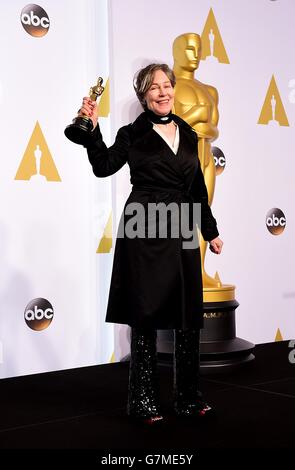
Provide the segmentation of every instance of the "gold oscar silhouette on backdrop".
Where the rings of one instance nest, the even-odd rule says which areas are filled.
[[[198,135],[198,153],[208,193],[208,197],[209,205],[211,206],[214,194],[216,173],[214,160],[211,148],[211,142],[217,138],[219,133],[217,127],[219,118],[218,105],[218,93],[216,89],[199,81],[194,78],[194,72],[198,68],[201,57],[201,40],[200,36],[194,33],[188,33],[177,37],[173,44],[174,72],[176,77],[175,98],[175,113],[184,119],[187,123],[193,127]],[[221,282],[217,271],[214,278],[208,275],[205,270],[205,257],[207,244],[200,233],[200,246],[202,265],[202,275],[205,301],[221,301],[234,299],[234,286],[224,285]]]
[[[218,136],[218,122],[219,118],[218,105],[218,93],[216,89],[195,79],[194,74],[198,67],[201,57],[201,39],[199,35],[194,33],[187,33],[179,36],[174,40],[173,49],[174,65],[173,69],[176,77],[174,112],[186,121],[196,132],[198,136],[198,153],[208,193],[208,202],[211,207],[214,194],[216,174],[214,158],[211,149],[211,144]],[[204,310],[204,327],[201,333],[201,366],[203,370],[210,371],[220,367],[234,368],[255,358],[252,352],[254,345],[249,342],[235,336],[235,310],[239,304],[235,299],[235,286],[222,283],[217,271],[214,278],[207,274],[204,266],[207,243],[199,233],[200,242],[203,288]]]

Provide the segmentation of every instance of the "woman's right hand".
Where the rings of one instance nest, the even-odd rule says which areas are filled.
[[[78,113],[78,116],[85,116],[90,117],[93,123],[94,128],[96,127],[98,120],[98,114],[97,105],[96,101],[92,101],[89,97],[84,97],[82,103],[82,105]]]

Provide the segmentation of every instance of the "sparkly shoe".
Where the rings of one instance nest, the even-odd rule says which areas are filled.
[[[202,418],[212,416],[214,413],[214,409],[207,403],[203,400],[200,399],[195,402],[191,404],[177,403],[175,403],[175,411],[178,416],[197,418]]]
[[[162,424],[164,420],[164,417],[161,415],[157,415],[159,416],[152,416],[148,418],[143,418],[142,420],[144,425],[145,424],[149,426],[152,426]]]
[[[214,409],[204,401],[202,400],[198,402],[197,403],[196,409],[195,413],[197,413],[197,415],[201,417],[210,416],[214,413]]]
[[[157,427],[163,423],[165,421],[163,416],[161,415],[146,417],[144,417],[129,415],[132,421],[138,424],[145,425],[143,426],[150,427]]]

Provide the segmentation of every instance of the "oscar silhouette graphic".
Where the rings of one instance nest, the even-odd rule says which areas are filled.
[[[40,148],[40,145],[36,145],[36,149],[34,151],[35,162],[36,168],[36,174],[32,175],[30,179],[30,180],[35,181],[46,181],[46,177],[40,173],[41,165],[42,152]]]

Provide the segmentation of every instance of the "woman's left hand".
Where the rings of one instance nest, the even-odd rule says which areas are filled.
[[[209,247],[212,252],[216,254],[220,254],[222,250],[223,243],[221,239],[218,237],[217,237],[209,242]]]

